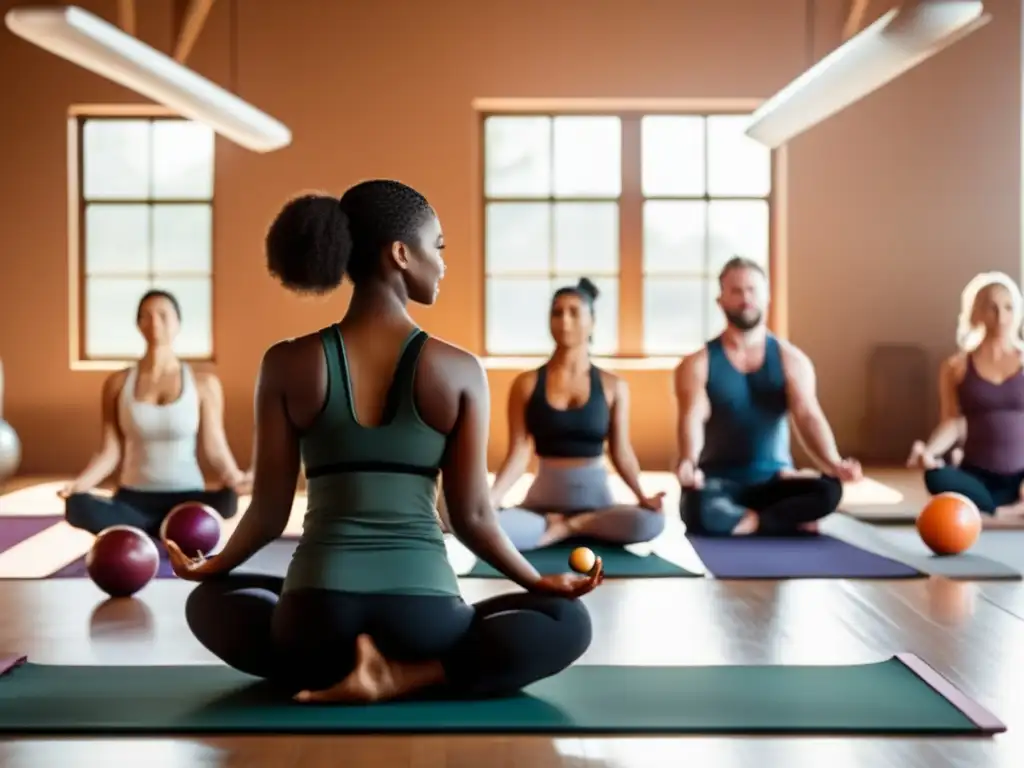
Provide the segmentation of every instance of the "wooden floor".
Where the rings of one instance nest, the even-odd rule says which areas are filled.
[[[784,664],[848,664],[883,659],[903,650],[916,653],[1002,719],[1010,730],[994,738],[914,739],[842,738],[670,738],[306,737],[50,740],[29,739],[0,741],[0,765],[23,768],[135,765],[157,768],[177,766],[338,766],[378,765],[391,767],[478,766],[545,768],[552,766],[784,766],[788,768],[938,768],[942,766],[1020,766],[1024,745],[1024,585],[960,583],[939,579],[886,582],[803,581],[774,583],[717,581],[710,579],[610,581],[585,599],[594,617],[595,642],[581,662],[641,665],[773,663]],[[94,664],[175,664],[212,662],[183,625],[183,604],[191,585],[172,580],[153,582],[134,600],[108,601],[87,581],[0,582],[0,651],[25,653],[41,663]],[[463,580],[465,598],[476,600],[513,588],[499,581]]]

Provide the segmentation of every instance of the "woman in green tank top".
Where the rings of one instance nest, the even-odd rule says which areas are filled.
[[[424,334],[407,314],[407,303],[433,304],[444,272],[442,232],[433,208],[419,192],[392,180],[358,183],[340,199],[310,194],[287,203],[268,231],[268,269],[288,290],[321,295],[337,287],[346,273],[354,285],[347,315],[337,325],[271,346],[263,358],[256,390],[255,474],[252,503],[222,551],[208,560],[193,561],[168,544],[176,574],[201,583],[188,598],[186,617],[195,636],[214,654],[238,670],[279,682],[300,701],[374,702],[442,688],[462,696],[509,695],[576,662],[592,641],[589,615],[579,598],[603,581],[600,562],[589,575],[540,576],[503,534],[490,500],[485,453],[490,421],[488,383],[478,359],[461,349]],[[436,480],[442,471],[448,515],[453,533],[476,554],[524,589],[470,605],[462,600],[435,515]],[[285,578],[247,574],[236,569],[285,530],[302,462],[306,469],[309,499],[301,540]]]

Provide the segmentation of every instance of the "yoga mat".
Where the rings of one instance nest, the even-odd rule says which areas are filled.
[[[1008,530],[984,530],[976,544],[968,552],[953,556],[937,556],[925,546],[914,526],[875,526],[841,515],[834,515],[823,522],[822,530],[840,537],[845,541],[906,564],[925,574],[944,577],[956,580],[986,580],[1017,581],[1023,579],[1020,569],[1024,569],[1024,553],[1015,548],[1024,544],[1023,532]]]
[[[56,524],[62,518],[49,516],[41,517],[37,516],[11,517],[0,517],[0,553],[9,549]]]
[[[859,579],[894,579],[922,577],[922,573],[908,565],[858,547],[827,535],[806,534],[791,536],[743,536],[713,537],[693,535],[687,536],[711,575],[719,579],[789,579],[812,578]]]
[[[900,526],[911,525],[915,523],[923,505],[912,506],[908,505],[875,505],[871,506],[841,507],[839,511],[855,519],[881,526],[895,525]],[[1008,519],[996,519],[984,514],[983,518],[985,528],[995,530],[1024,530],[1024,517]]]
[[[546,548],[524,552],[524,556],[542,576],[570,572],[568,561],[570,553],[578,546],[588,546],[603,560],[605,578],[628,578],[701,577],[701,574],[691,572],[653,553],[646,556],[637,555],[619,546],[583,540],[565,542]],[[506,578],[486,562],[478,560],[465,578],[488,578],[494,579]]]
[[[292,555],[297,545],[298,538],[287,535],[276,541],[272,542],[250,559],[243,567],[245,571],[284,577]],[[58,570],[47,578],[59,579],[66,578],[88,578],[84,556]],[[160,562],[156,579],[175,578],[165,550],[160,546]]]
[[[920,512],[920,506],[905,504],[880,505],[871,505],[841,506],[838,511],[855,519],[880,525],[901,525],[915,522]]]
[[[1021,580],[1024,567],[1024,531],[1009,530],[1001,531],[983,531],[980,538],[971,549],[962,554],[954,556],[938,556],[932,553],[921,540],[915,528],[901,528],[886,529],[879,534],[900,551],[899,558],[927,573],[957,580],[998,580],[1012,581]]]
[[[909,654],[870,664],[839,666],[693,666],[687,667],[575,666],[554,677],[539,682],[512,698],[470,701],[424,700],[361,706],[297,704],[264,683],[223,666],[65,666],[22,663],[0,678],[0,733],[13,734],[351,733],[462,733],[741,734],[764,733],[819,734],[989,734],[1004,731],[1006,726],[917,657]]]

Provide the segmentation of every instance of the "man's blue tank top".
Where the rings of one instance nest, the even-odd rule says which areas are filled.
[[[708,372],[706,390],[710,403],[710,416],[705,426],[705,439],[699,465],[706,477],[732,480],[744,483],[757,483],[766,481],[783,469],[792,467],[785,374],[778,340],[770,334],[766,337],[764,362],[759,370],[745,374],[739,371],[728,358],[720,336],[707,344]]]

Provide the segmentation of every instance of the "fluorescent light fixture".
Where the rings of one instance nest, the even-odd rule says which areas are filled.
[[[226,138],[252,151],[263,153],[283,148],[291,144],[291,132],[285,125],[171,58],[95,15],[74,6],[30,6],[11,9],[5,16],[6,26],[16,35],[58,56],[168,107],[183,116],[205,124]]]
[[[746,131],[747,135],[773,150],[868,95],[987,23],[991,17],[984,11],[983,2],[962,0],[911,0],[907,5],[893,9],[810,68],[756,110]]]

